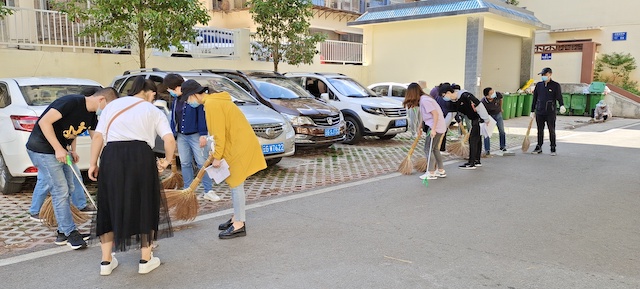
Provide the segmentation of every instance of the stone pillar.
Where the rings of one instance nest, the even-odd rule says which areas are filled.
[[[481,90],[481,77],[484,33],[484,17],[467,17],[467,24],[466,46],[465,65],[465,71],[464,88],[479,98]]]

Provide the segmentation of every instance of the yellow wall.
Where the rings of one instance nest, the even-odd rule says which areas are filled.
[[[502,92],[514,92],[522,85],[520,83],[521,55],[522,51],[521,47],[522,41],[520,37],[513,36],[485,30],[484,37],[483,58],[481,78],[481,88],[490,87]]]
[[[597,0],[520,0],[520,6],[532,11],[542,22],[551,26],[551,30],[596,27],[601,29],[583,31],[563,32],[537,31],[535,44],[543,44],[554,43],[559,40],[591,39],[596,42],[601,44],[598,49],[599,53],[606,53],[619,52],[630,53],[640,63],[640,42],[637,37],[640,33],[640,24],[637,13],[640,9],[640,1],[620,0],[611,0],[604,2]],[[574,57],[563,57],[553,63],[558,68],[571,68],[580,66],[581,60],[575,61]],[[628,41],[612,41],[613,32],[627,32]],[[545,61],[540,60],[540,55],[535,55],[534,62],[536,67],[544,65]],[[640,69],[636,69],[631,76],[633,80],[640,80]],[[580,78],[579,74],[574,74],[573,78],[567,80],[567,82],[579,82]],[[552,54],[553,59],[561,53]],[[563,62],[559,61],[561,59],[571,62]]]
[[[377,82],[414,82],[420,80],[426,80],[429,87],[445,82],[464,83],[466,25],[466,17],[443,17],[445,18],[394,22],[365,26],[364,31],[365,54],[367,61],[368,85]]]

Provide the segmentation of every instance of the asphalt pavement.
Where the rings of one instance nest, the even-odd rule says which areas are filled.
[[[2,288],[360,288],[640,288],[640,211],[638,164],[640,157],[640,120],[625,120],[581,127],[559,133],[558,156],[550,156],[547,141],[541,155],[524,154],[516,150],[516,155],[483,159],[483,167],[472,171],[457,169],[461,161],[448,163],[446,179],[431,180],[426,188],[415,173],[409,176],[394,173],[254,203],[247,210],[247,236],[229,240],[217,239],[217,225],[229,219],[230,209],[200,216],[195,222],[180,225],[173,238],[161,240],[155,254],[164,262],[158,269],[146,275],[137,274],[138,250],[116,254],[121,265],[109,276],[99,276],[100,250],[97,246],[77,251],[61,248],[49,249],[0,260],[0,283]]]

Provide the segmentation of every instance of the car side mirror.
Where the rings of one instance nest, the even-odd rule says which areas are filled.
[[[170,112],[168,108],[167,102],[164,100],[162,100],[158,99],[153,102],[154,105],[160,109],[166,114],[169,114]]]
[[[325,101],[329,101],[330,100],[329,98],[329,94],[327,93],[322,93],[321,95],[321,99]]]

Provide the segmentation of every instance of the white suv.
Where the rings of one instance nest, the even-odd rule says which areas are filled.
[[[27,78],[0,78],[0,193],[6,194],[19,192],[26,177],[35,177],[38,173],[27,154],[25,145],[37,120],[51,102],[62,96],[72,94],[80,94],[85,89],[92,87],[102,88],[100,84],[92,80],[71,78],[31,77]],[[89,166],[90,150],[91,141],[87,131],[77,138],[76,149],[81,158],[78,167],[82,170],[87,170]]]
[[[407,111],[399,101],[386,97],[382,97],[350,78],[342,74],[314,73],[285,73],[284,75],[294,80],[315,96],[334,106],[342,111],[346,124],[346,137],[344,142],[348,144],[356,144],[364,135],[376,136],[384,140],[393,138],[397,134],[407,131]]]

